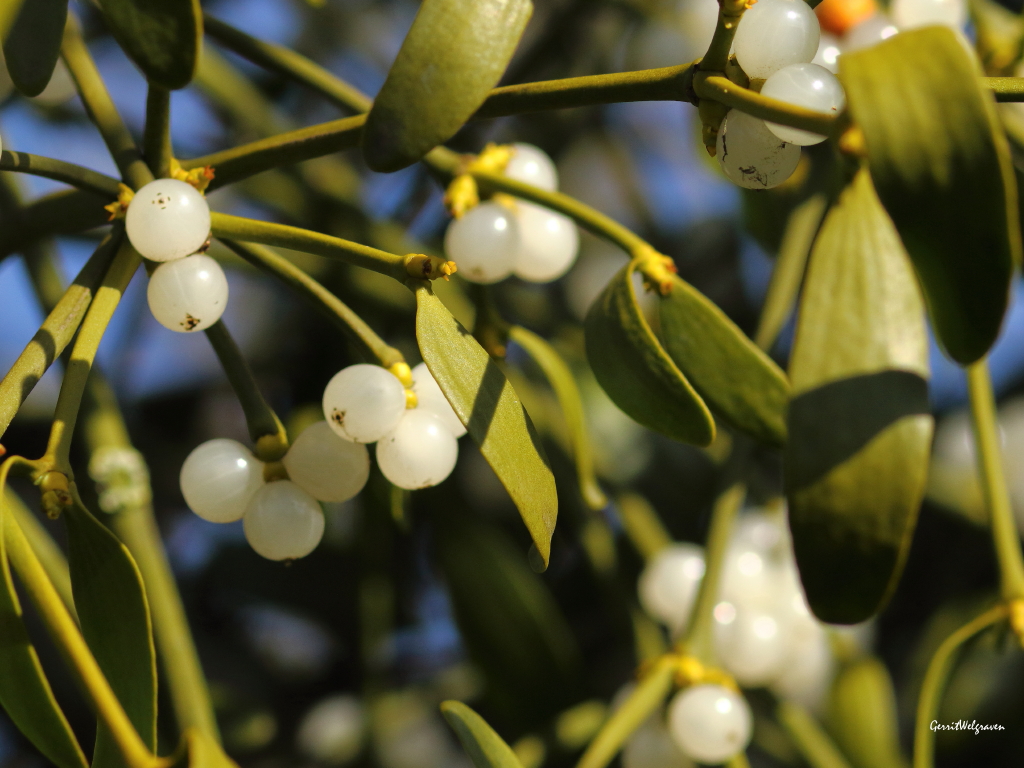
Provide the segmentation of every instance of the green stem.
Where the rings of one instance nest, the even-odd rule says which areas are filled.
[[[1014,77],[986,77],[981,79],[985,88],[993,92],[996,102],[1024,102],[1024,78]]]
[[[728,61],[732,45],[738,25],[743,13],[747,9],[746,0],[722,0],[715,31],[707,52],[698,65],[700,69],[707,72],[724,72]]]
[[[637,494],[627,493],[617,498],[618,514],[627,537],[645,561],[650,561],[660,552],[672,544],[672,538],[651,504],[643,497]]]
[[[1024,567],[1019,536],[1016,528],[1009,493],[1004,474],[994,396],[986,359],[982,360],[966,368],[979,475],[988,512],[1000,573],[1001,594],[1005,600],[1024,598]]]
[[[850,764],[828,734],[808,711],[798,704],[790,701],[780,701],[776,713],[777,719],[786,731],[794,745],[811,768],[851,768]]]
[[[696,94],[702,99],[706,99],[720,103],[727,107],[737,109],[750,115],[788,126],[828,136],[837,136],[845,122],[839,117],[791,105],[776,99],[770,98],[738,85],[723,76],[698,71],[694,76],[693,83]]]
[[[170,90],[149,82],[147,97],[145,127],[143,141],[144,155],[151,173],[158,178],[169,178],[172,153],[170,133]]]
[[[326,288],[285,258],[266,247],[253,243],[246,243],[229,240],[221,240],[225,245],[248,262],[280,279],[295,288],[315,306],[323,311],[351,338],[359,345],[366,357],[374,357],[384,368],[405,361],[401,353],[378,336],[366,322]]]
[[[250,219],[212,212],[212,232],[214,237],[253,242],[311,253],[331,258],[340,258],[351,264],[382,273],[403,282],[410,277],[406,267],[406,257],[390,253],[347,240],[292,226]]]
[[[713,610],[719,599],[719,587],[725,556],[734,522],[745,498],[746,490],[742,484],[736,484],[720,495],[714,506],[705,548],[705,572],[700,584],[697,597],[689,618],[685,634],[677,644],[678,653],[693,655],[705,664],[713,664]]]
[[[0,383],[0,436],[4,433],[27,396],[52,363],[63,351],[73,338],[106,274],[112,266],[112,260],[120,245],[121,233],[118,229],[107,236],[90,258]]]
[[[238,398],[244,412],[250,436],[256,448],[256,455],[263,461],[278,461],[287,451],[288,439],[283,425],[260,391],[251,370],[240,349],[221,320],[208,328],[205,332],[218,357],[228,379]]]
[[[118,180],[106,175],[68,162],[24,152],[15,152],[4,150],[0,155],[0,170],[25,173],[58,181],[114,199],[119,193]]]
[[[985,629],[1007,618],[1008,610],[1007,605],[999,605],[989,610],[954,632],[942,642],[930,661],[923,683],[917,706],[914,737],[913,768],[933,768],[934,760],[934,734],[930,726],[938,712],[944,688],[953,664],[953,656],[960,646]]]
[[[87,112],[99,131],[125,182],[135,190],[154,179],[143,158],[117,110],[86,46],[77,23],[69,13],[61,50],[62,56],[74,81]]]

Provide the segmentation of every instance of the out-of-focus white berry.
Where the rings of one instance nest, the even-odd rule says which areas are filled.
[[[818,65],[828,70],[834,74],[838,73],[839,66],[838,61],[842,51],[839,40],[833,34],[822,32],[820,38],[818,49],[811,63]]]
[[[290,480],[279,480],[263,485],[252,498],[243,516],[244,533],[251,547],[260,555],[271,560],[289,560],[304,557],[314,550],[323,536],[325,521],[321,507],[312,496]]]
[[[883,13],[879,12],[848,30],[841,40],[842,51],[846,53],[869,48],[897,34],[899,28]]]
[[[812,617],[803,622],[796,622],[792,632],[786,661],[782,665],[780,673],[771,684],[771,690],[779,697],[795,701],[814,713],[819,713],[824,707],[835,671],[836,664],[827,630]]]
[[[445,424],[456,438],[463,436],[467,430],[458,417],[424,362],[412,368],[413,389],[417,397],[417,409],[423,409],[437,415]]]
[[[623,748],[621,758],[622,768],[695,768],[692,760],[682,753],[670,734],[663,720],[661,712],[657,712],[635,731]]]
[[[714,632],[716,653],[723,667],[733,675],[739,684],[748,687],[758,687],[768,684],[780,674],[789,649],[790,627],[781,614],[774,611],[721,601],[714,608]]]
[[[458,442],[442,419],[432,412],[416,408],[405,412],[397,427],[378,441],[376,448],[377,462],[384,476],[394,485],[404,489],[413,490],[434,486],[446,479],[455,466],[458,455]]]
[[[209,236],[211,227],[210,211],[205,197],[191,185],[177,179],[159,179],[145,185],[136,192],[127,209],[125,224],[127,235],[133,247],[145,258],[163,262],[184,257],[194,253],[201,248]]]
[[[515,151],[504,171],[505,175],[512,179],[523,182],[548,191],[555,191],[558,187],[558,177],[556,168],[552,160],[544,151],[533,145],[526,143],[516,143],[512,145]]]
[[[683,753],[700,762],[715,764],[724,763],[748,745],[752,734],[752,717],[749,706],[741,695],[720,685],[703,684],[687,688],[677,694],[670,704],[668,712],[668,725],[670,733]]]
[[[320,421],[310,425],[299,435],[282,460],[290,479],[317,500],[325,502],[343,502],[356,496],[366,484],[369,474],[369,456],[365,445],[351,442],[337,435],[326,422]]]
[[[404,388],[399,380],[387,370],[379,366],[367,364],[356,364],[345,368],[333,377],[326,386],[323,398],[323,409],[326,420],[335,433],[347,440],[360,443],[370,443],[378,440],[397,426],[406,409],[406,400]]]
[[[155,319],[166,328],[178,332],[192,332],[206,329],[218,321],[226,308],[228,299],[228,283],[223,270],[215,260],[205,255],[197,254],[162,264],[151,275],[147,290],[148,304]]]
[[[803,63],[785,67],[766,79],[760,95],[833,116],[839,114],[846,105],[845,92],[840,82],[829,70],[815,64]],[[768,129],[783,141],[804,146],[816,144],[825,141],[826,136],[766,121]]]
[[[367,719],[362,703],[353,695],[342,694],[330,696],[319,701],[304,715],[297,732],[296,743],[300,752],[308,758],[330,765],[340,765],[350,762],[361,752],[366,733]]]
[[[234,440],[224,439],[213,439],[198,446],[189,455],[182,466],[180,474],[180,487],[186,502],[191,510],[200,517],[213,523],[228,523],[241,519],[250,500],[263,483],[263,464],[255,458],[247,448]]]
[[[705,568],[703,549],[695,544],[677,543],[663,549],[646,566],[639,579],[638,588],[640,603],[648,614],[667,625],[674,634],[685,629]]]
[[[497,282],[512,274],[519,245],[518,227],[514,214],[502,205],[494,202],[485,202],[476,206],[460,218],[452,221],[445,235],[445,252],[458,266],[459,274],[471,282],[486,284]]]
[[[527,281],[543,283],[553,281],[566,273],[575,261],[579,248],[579,237],[575,223],[567,217],[541,206],[517,200],[516,215],[519,233],[519,247],[516,254],[514,271],[517,276]]]
[[[890,10],[893,20],[900,29],[910,29],[933,25],[940,25],[950,27],[957,30],[962,30],[967,20],[967,6],[964,0],[893,0]]]
[[[734,47],[738,63],[750,78],[767,78],[777,71],[791,64],[809,62],[813,59],[818,48],[820,31],[818,21],[813,11],[803,0],[760,0],[743,15],[736,31]]]
[[[768,189],[779,185],[791,176],[800,161],[801,151],[798,146],[784,142],[770,131],[763,120],[734,109],[728,112],[719,130],[716,155],[723,171],[730,180],[742,187],[750,189]]]

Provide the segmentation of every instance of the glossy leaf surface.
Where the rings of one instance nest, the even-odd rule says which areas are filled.
[[[522,768],[521,764],[513,751],[490,726],[486,721],[471,708],[458,701],[446,701],[441,704],[441,712],[454,731],[476,768]]]
[[[202,14],[198,0],[100,0],[107,23],[116,40],[149,80],[169,89],[179,89],[188,85],[196,71],[202,43]]]
[[[994,344],[1007,306],[1009,283],[1014,263],[1020,263],[1020,229],[1017,214],[1017,191],[1007,142],[997,117],[992,96],[982,88],[978,69],[949,28],[931,27],[902,33],[872,48],[840,57],[841,75],[853,119],[863,133],[871,173],[881,201],[891,217],[914,264],[939,341],[954,360],[964,365],[976,361]]]
[[[715,427],[711,414],[704,402],[658,341],[638,306],[632,283],[634,266],[630,263],[616,274],[591,308],[585,321],[586,351],[588,360],[600,385],[619,408],[640,424],[679,441],[705,446],[714,439]]]
[[[847,623],[861,622],[879,610],[895,586],[908,550],[926,480],[932,424],[927,394],[927,346],[923,307],[909,261],[896,232],[877,199],[867,171],[861,169],[830,210],[812,252],[790,367],[793,395],[788,414],[789,435],[785,455],[785,477],[795,552],[806,594],[815,613],[824,621]]]
[[[9,35],[4,39],[3,48],[8,72],[16,88],[26,96],[35,96],[42,92],[51,78],[59,56],[67,12],[68,0],[32,0],[23,4]]]
[[[424,0],[369,114],[363,136],[363,154],[370,169],[383,172],[395,171],[416,162],[434,147],[450,139],[479,107],[504,73],[532,12],[531,0]]]

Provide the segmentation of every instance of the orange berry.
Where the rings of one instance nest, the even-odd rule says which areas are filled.
[[[869,18],[877,12],[878,8],[876,0],[824,0],[814,9],[822,29],[835,35],[841,36],[854,26]]]

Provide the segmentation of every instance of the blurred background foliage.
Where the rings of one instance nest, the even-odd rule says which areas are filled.
[[[513,381],[546,440],[559,485],[560,513],[549,569],[540,575],[514,507],[482,458],[466,441],[453,479],[436,488],[398,497],[378,474],[356,501],[327,506],[328,532],[319,550],[287,567],[259,558],[244,542],[240,525],[207,524],[185,508],[177,473],[192,447],[215,436],[248,441],[243,415],[205,338],[167,332],[151,318],[139,279],[129,289],[100,350],[101,363],[125,411],[134,441],[149,463],[158,518],[211,685],[227,749],[244,767],[337,764],[407,768],[469,765],[436,709],[446,697],[470,702],[513,745],[527,767],[571,765],[646,652],[665,641],[654,626],[637,620],[635,584],[644,560],[628,540],[615,502],[594,517],[579,499],[564,422],[538,371],[513,343],[507,361]],[[471,153],[490,141],[534,142],[557,160],[563,190],[627,225],[676,261],[681,275],[718,304],[747,332],[753,334],[787,213],[800,198],[799,178],[774,192],[746,193],[726,181],[702,149],[695,109],[683,103],[635,103],[472,122],[450,144]],[[939,420],[930,490],[901,586],[874,628],[874,650],[895,679],[900,732],[906,748],[924,665],[939,642],[995,593],[996,573],[973,467],[964,375],[933,344],[931,398]],[[612,495],[633,490],[649,499],[675,540],[703,542],[712,502],[721,486],[725,436],[707,451],[675,443],[639,427],[611,404],[586,369],[580,323],[591,301],[627,257],[585,233],[580,258],[568,276],[547,286],[509,280],[496,294],[503,316],[551,339],[579,375],[600,478]],[[354,152],[271,171],[210,195],[213,209],[289,223],[398,251],[438,249],[447,220],[440,187],[422,165],[384,176],[368,172]],[[536,0],[534,16],[504,83],[679,64],[700,56],[714,23],[714,0]],[[291,433],[317,418],[323,385],[339,368],[360,361],[327,320],[221,248],[213,250],[229,273],[232,299],[225,318]],[[378,90],[418,7],[412,0],[215,0],[203,9],[253,35],[294,48],[371,95]],[[341,115],[316,95],[237,58],[208,39],[197,79],[172,95],[172,134],[176,157],[191,157]],[[942,718],[1001,723],[1004,733],[939,737],[940,766],[1017,765],[1024,761],[1024,656],[1006,651],[1003,639],[987,636],[971,647],[950,685]],[[5,147],[59,158],[115,175],[115,169],[61,65],[43,95],[28,100],[1,83],[0,127]],[[415,365],[412,296],[396,282],[314,256],[290,252],[289,257],[341,297]],[[990,361],[1002,408],[1006,459],[1019,517],[1024,524],[1024,290],[1018,277],[1013,305]],[[142,131],[146,85],[87,2],[75,2],[91,51],[126,122],[137,135]],[[0,262],[0,366],[11,364],[42,319],[20,257]],[[59,385],[57,365],[34,391],[3,441],[14,454],[38,455],[43,449]],[[750,762],[756,766],[800,765],[800,757],[754,693],[758,723]],[[762,504],[781,493],[780,455],[765,449],[754,456],[749,503]],[[84,744],[94,721],[69,678],[52,674],[57,696]],[[0,766],[32,766],[44,762],[0,714]],[[97,241],[86,236],[53,242],[67,275],[75,274]],[[31,200],[62,186],[39,177],[4,175]],[[468,325],[472,307],[459,280],[441,288],[446,302]],[[48,669],[60,670],[55,651],[42,631],[33,632]],[[784,365],[792,338],[792,321],[772,352]],[[682,768],[681,757],[633,768]],[[161,748],[174,744],[169,722]],[[45,523],[59,540],[63,528]]]

